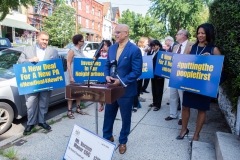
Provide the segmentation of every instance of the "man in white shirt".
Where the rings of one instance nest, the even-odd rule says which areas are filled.
[[[181,112],[178,117],[177,109],[179,104],[179,97],[180,99],[180,104],[182,109],[183,91],[183,90],[176,89],[174,88],[170,88],[170,116],[166,117],[165,120],[168,121],[174,119],[179,118],[178,124],[181,125],[182,125],[182,123]],[[190,46],[192,46],[192,43],[188,41],[188,31],[181,29],[183,30],[179,30],[176,36],[176,40],[179,44],[174,46],[173,51],[174,53],[179,54],[186,54]]]
[[[51,95],[51,91],[45,91],[41,92],[27,94],[25,95],[27,111],[28,121],[27,120],[27,125],[23,133],[25,135],[33,129],[35,124],[37,124],[47,130],[51,130],[51,128],[45,121],[45,114],[47,113],[50,95]],[[18,61],[18,63],[27,63],[34,62],[36,63],[40,61],[47,60],[55,59],[59,58],[57,50],[50,48],[47,47],[49,38],[49,35],[45,32],[39,32],[38,34],[37,41],[38,39],[38,44],[30,46],[25,47],[23,52],[20,57]]]

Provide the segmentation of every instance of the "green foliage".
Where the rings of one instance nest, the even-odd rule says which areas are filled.
[[[9,149],[5,151],[1,151],[0,154],[3,155],[3,156],[8,158],[12,160],[18,160],[17,156],[16,158],[17,153],[18,152],[13,149],[15,148],[10,148],[12,149]]]
[[[216,38],[216,46],[218,46],[221,52],[225,56],[224,63],[224,71],[227,75],[227,79],[224,85],[225,90],[231,101],[234,108],[236,107],[238,98],[240,95],[240,45],[239,47],[240,41],[240,0],[215,0],[210,7],[210,21],[215,27],[217,31]]]
[[[52,15],[45,18],[43,22],[43,30],[47,32],[50,36],[50,38],[49,45],[58,46],[58,47],[62,47],[67,44],[71,41],[72,37],[75,33],[75,9],[72,8],[64,4],[61,4],[55,8],[55,10]]]
[[[208,18],[208,13],[207,15],[205,11],[207,10],[206,4],[210,3],[211,0],[149,0],[152,2],[152,6],[150,7],[149,12],[161,23],[163,23],[164,29],[163,27],[162,33],[166,35],[170,35],[173,37],[175,37],[178,30],[183,29],[184,29],[188,30],[190,34],[190,38],[195,35],[195,31],[198,25],[205,22]]]
[[[132,13],[129,9],[127,10],[122,12],[122,16],[119,20],[119,23],[127,24],[130,28],[130,30],[129,37],[136,42],[138,41],[140,37],[144,36],[145,37],[151,37],[157,39],[159,39],[161,36],[162,35],[160,31],[162,30],[163,26],[162,24],[157,22],[157,20],[148,15],[147,14],[144,18],[141,14],[137,14],[133,12]]]
[[[0,21],[2,21],[7,15],[8,14],[9,14],[10,9],[17,7],[20,7],[18,6],[22,5],[27,8],[29,4],[30,5],[34,5],[35,4],[35,0],[0,0],[0,15],[1,13],[0,17]]]

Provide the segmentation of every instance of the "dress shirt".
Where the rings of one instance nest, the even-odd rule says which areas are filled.
[[[41,47],[38,45],[36,45],[36,54],[39,59],[39,61],[43,61],[43,60],[45,56],[45,51],[46,49],[39,48]]]
[[[181,48],[181,52],[178,54],[183,54],[186,47],[186,45],[188,41],[189,40],[187,40],[183,42]],[[181,44],[180,44],[177,50],[176,49],[176,53],[178,51]]]

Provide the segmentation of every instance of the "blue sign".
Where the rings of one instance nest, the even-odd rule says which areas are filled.
[[[87,82],[88,80],[89,73],[94,61],[92,59],[88,58],[74,58],[73,76],[75,82]],[[98,59],[95,63],[91,74],[90,81],[93,82],[105,82],[106,80],[104,72],[104,66],[106,62],[106,59]]]
[[[62,61],[61,59],[57,59],[55,60],[51,60],[41,61],[37,63],[31,63],[17,64],[13,65],[14,71],[15,72],[19,95],[22,95],[36,92],[40,92],[48,90],[53,90],[53,89],[65,87],[65,80]]]
[[[175,54],[174,54],[171,72],[169,84],[169,87],[180,89],[199,94],[205,95],[211,97],[217,97],[219,83],[221,74],[224,57],[225,56],[216,56],[218,55],[211,56],[189,55],[183,54],[185,55]]]
[[[168,78],[169,80],[170,76],[172,64],[172,60],[173,56],[175,53],[169,52],[164,52],[160,51],[157,58],[156,63],[155,72],[154,74],[159,76],[161,77]]]
[[[142,57],[143,61],[142,70],[142,75],[138,78],[140,79],[153,78],[153,67],[152,60],[152,56],[144,56]]]

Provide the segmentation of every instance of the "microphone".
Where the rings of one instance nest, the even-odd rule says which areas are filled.
[[[110,74],[112,77],[117,74],[117,68],[116,70],[117,66],[117,61],[116,60],[112,60],[110,63],[111,66],[110,70]]]
[[[93,60],[96,61],[97,61],[97,60],[100,56],[101,52],[101,48],[102,49],[104,45],[104,41],[103,39],[99,46],[94,55]]]
[[[124,87],[128,87],[127,86],[122,80],[118,74],[117,71],[117,60],[112,60],[110,63],[111,68],[110,69],[110,74],[112,77],[115,76],[118,78],[123,85]],[[113,82],[115,81],[111,80],[112,83],[115,83]]]

